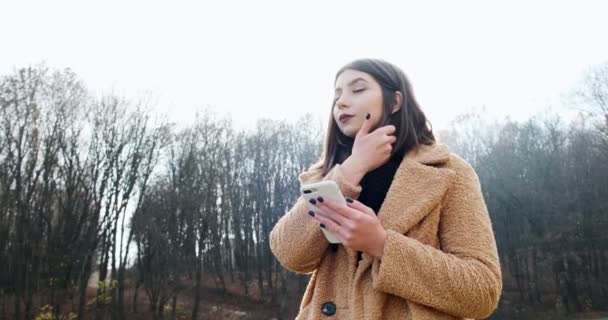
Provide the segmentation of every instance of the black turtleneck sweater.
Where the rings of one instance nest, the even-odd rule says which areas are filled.
[[[377,216],[384,201],[389,188],[393,180],[395,174],[404,156],[403,151],[394,155],[383,165],[367,173],[362,179],[360,183],[362,190],[359,196],[358,201],[373,209]],[[358,252],[357,258],[357,262],[362,259],[362,252]]]
[[[377,215],[384,200],[398,168],[404,156],[403,152],[394,155],[383,165],[367,173],[362,179],[360,183],[362,190],[359,196],[358,201],[373,209],[376,214]]]

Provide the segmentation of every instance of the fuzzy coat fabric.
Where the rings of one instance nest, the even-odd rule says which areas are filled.
[[[318,224],[308,214],[307,207],[302,197],[277,223],[271,233],[271,250],[283,266],[294,273],[313,273],[301,303],[297,319],[408,319],[413,320],[486,318],[496,309],[502,290],[502,276],[492,227],[476,173],[467,162],[449,151],[443,143],[430,146],[421,146],[407,153],[396,172],[378,216],[388,234],[382,258],[373,258],[365,253],[357,264],[357,252],[341,245],[332,251]],[[338,163],[325,177],[320,177],[320,167],[314,166],[299,176],[301,184],[325,180],[335,180],[344,196],[357,199],[361,191],[361,186],[351,184],[345,178]]]

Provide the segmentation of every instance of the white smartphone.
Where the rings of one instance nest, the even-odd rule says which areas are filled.
[[[326,215],[323,211],[308,201],[309,200],[314,198],[316,200],[320,196],[326,199],[330,199],[340,204],[347,204],[336,182],[330,180],[326,180],[301,186],[300,190],[302,195],[307,201],[307,205],[309,209],[317,214]],[[330,243],[340,243],[339,239],[331,232],[323,228],[321,229]]]

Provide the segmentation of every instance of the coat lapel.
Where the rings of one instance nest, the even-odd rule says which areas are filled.
[[[454,175],[452,170],[435,166],[445,163],[449,160],[449,149],[443,143],[431,146],[421,146],[407,153],[396,172],[383,204],[379,211],[378,216],[383,226],[387,229],[391,229],[400,233],[404,234],[417,224],[438,205],[448,188]]]

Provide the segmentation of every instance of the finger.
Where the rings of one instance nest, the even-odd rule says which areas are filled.
[[[378,129],[374,130],[374,133],[380,134],[391,135],[395,133],[396,129],[397,128],[393,125],[388,125],[377,128]]]
[[[385,136],[384,141],[385,139],[386,143],[390,144],[394,144],[397,140],[397,138],[393,135],[387,135],[389,136]]]
[[[367,215],[376,217],[375,211],[362,203],[356,200],[349,198],[347,198],[347,206],[350,208],[354,209]]]
[[[356,212],[353,212],[350,208],[345,205],[342,205],[336,202],[331,199],[326,199],[322,202],[318,202],[319,206],[319,207],[323,206],[328,208],[334,212],[339,214],[346,218],[346,219],[351,220],[356,216]]]
[[[384,147],[384,152],[387,154],[391,154],[393,148],[391,144],[387,144],[385,148]]]
[[[319,211],[321,211],[321,214],[335,221],[341,225],[344,225],[349,224],[348,219],[344,216],[342,214],[338,213],[332,208],[325,204],[326,200],[322,202],[318,201],[316,205]]]
[[[367,134],[370,132],[372,124],[371,117],[370,113],[367,113],[364,120],[362,125],[360,129],[357,133],[357,136],[362,136]]]
[[[319,223],[321,228],[324,228],[329,231],[336,235],[340,241],[340,242],[344,242],[344,234],[345,228],[341,226],[341,225],[330,219],[321,215],[317,214],[312,218],[315,220]]]

